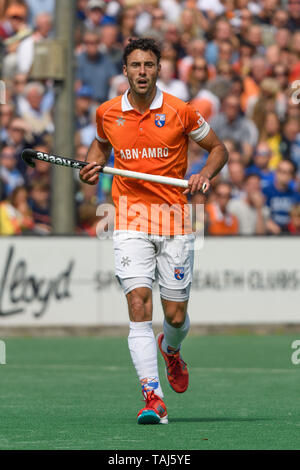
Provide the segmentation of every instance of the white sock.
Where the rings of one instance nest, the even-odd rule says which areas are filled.
[[[134,365],[140,382],[142,386],[142,389],[147,391],[154,390],[155,394],[163,398],[163,393],[160,385],[157,360],[157,348],[151,321],[147,321],[145,322],[130,322],[130,330],[128,338],[128,344],[132,360]]]
[[[162,343],[162,347],[163,351],[169,354],[176,352],[180,349],[182,342],[188,333],[190,326],[190,321],[189,316],[190,315],[186,314],[185,322],[180,328],[176,328],[167,323],[165,319],[163,326],[164,337]]]

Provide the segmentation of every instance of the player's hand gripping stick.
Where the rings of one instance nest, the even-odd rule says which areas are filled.
[[[50,155],[43,152],[35,151],[31,149],[25,149],[22,153],[22,158],[25,163],[31,167],[35,167],[35,163],[34,160],[40,160],[52,164],[80,170],[89,163],[60,156]],[[174,178],[151,174],[113,168],[105,166],[101,171],[102,173],[144,180],[162,184],[171,185],[187,189],[188,187],[188,180]],[[202,187],[203,192],[206,188],[206,184],[204,183]]]

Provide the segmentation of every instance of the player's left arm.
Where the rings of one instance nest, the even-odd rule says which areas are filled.
[[[197,192],[201,191],[206,194],[210,187],[210,180],[218,174],[228,160],[228,153],[226,148],[222,141],[218,138],[214,131],[210,128],[209,132],[204,138],[197,142],[199,146],[206,150],[209,154],[207,161],[200,173],[192,175],[189,180],[189,187],[185,190],[183,194],[187,194],[189,193],[193,195],[196,191]],[[205,182],[206,187],[203,191],[202,188]]]

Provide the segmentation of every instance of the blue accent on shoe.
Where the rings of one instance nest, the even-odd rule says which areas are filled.
[[[160,417],[152,410],[144,410],[137,420],[138,424],[159,424],[160,422]]]

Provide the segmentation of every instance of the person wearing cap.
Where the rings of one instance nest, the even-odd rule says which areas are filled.
[[[101,26],[105,24],[114,24],[115,22],[113,18],[108,16],[105,14],[106,8],[106,3],[102,0],[90,0],[87,4],[86,14],[86,18],[84,22],[86,28],[90,30],[96,29]]]
[[[76,95],[75,109],[76,119],[76,128],[81,129],[86,126],[90,123],[90,110],[92,102],[93,91],[90,86],[83,85],[77,90]]]

